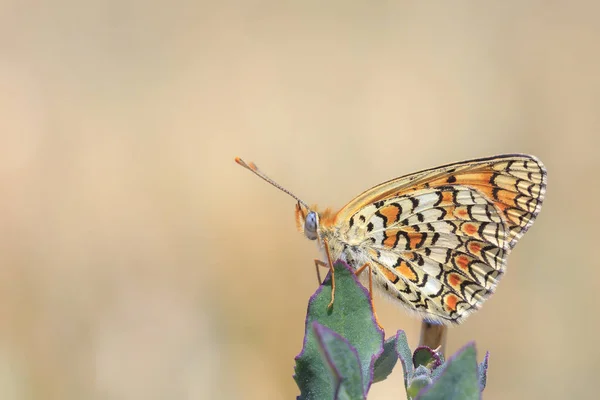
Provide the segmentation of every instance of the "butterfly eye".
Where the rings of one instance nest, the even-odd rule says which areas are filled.
[[[316,240],[318,236],[317,234],[318,220],[318,216],[316,212],[310,211],[306,217],[304,225],[304,231],[307,238],[311,240]]]

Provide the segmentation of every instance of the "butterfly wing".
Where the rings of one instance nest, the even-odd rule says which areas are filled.
[[[482,304],[493,292],[505,269],[507,255],[519,239],[531,225],[540,211],[546,184],[546,172],[540,161],[528,155],[506,155],[451,164],[411,174],[379,185],[363,193],[346,205],[335,217],[342,236],[363,250],[364,256],[372,266],[376,279],[387,293],[397,298],[410,310],[429,318],[444,323],[459,323]]]

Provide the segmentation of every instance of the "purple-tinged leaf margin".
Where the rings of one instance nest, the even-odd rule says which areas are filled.
[[[476,360],[476,351],[474,342],[470,342],[448,359],[444,365],[433,372],[432,377],[434,377],[433,382],[419,392],[416,398],[418,400],[481,400],[481,392],[479,388],[478,366]]]
[[[340,392],[345,391],[343,398],[348,398],[352,399],[365,398],[365,394],[363,391],[363,380],[357,351],[349,344],[347,340],[335,332],[325,327],[317,322],[313,322],[312,326],[324,360],[330,369],[333,380],[334,392],[334,400],[340,399]]]
[[[352,268],[342,261],[338,260],[334,265],[336,277],[336,297],[332,309],[327,309],[331,294],[331,278],[329,273],[321,285],[309,300],[305,325],[305,334],[302,351],[295,357],[296,365],[294,377],[301,391],[299,399],[310,399],[328,395],[324,393],[316,393],[314,389],[326,386],[325,377],[330,382],[329,377],[321,376],[325,365],[318,365],[324,361],[316,359],[316,345],[313,340],[312,322],[316,321],[343,337],[357,350],[363,378],[364,393],[368,393],[373,380],[373,371],[375,362],[383,350],[384,333],[378,326],[375,320],[367,289],[362,286],[356,277]]]

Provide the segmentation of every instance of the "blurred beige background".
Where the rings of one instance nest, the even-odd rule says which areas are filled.
[[[315,245],[296,232],[293,217],[294,201],[234,164],[236,154],[256,162],[274,178],[308,202],[337,208],[365,189],[393,177],[448,162],[506,152],[533,153],[545,162],[549,175],[547,198],[541,216],[510,257],[508,274],[483,310],[449,333],[450,352],[475,339],[480,354],[491,351],[487,399],[591,399],[598,372],[599,287],[598,230],[600,99],[600,6],[591,2],[431,2],[257,1],[237,2],[77,1],[27,2],[2,0],[0,6],[0,399],[290,399],[299,393],[292,378],[295,355],[301,350],[307,298],[317,288],[312,259],[318,255]],[[379,316],[389,333],[405,328],[413,346],[418,340],[419,323],[390,302],[379,300]],[[374,385],[369,399],[397,399],[403,396],[401,373],[398,369],[388,381]]]

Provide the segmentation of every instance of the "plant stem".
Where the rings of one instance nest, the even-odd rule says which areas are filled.
[[[426,321],[422,321],[421,330],[420,341],[419,346],[426,346],[432,349],[440,348],[440,352],[445,356],[446,344],[447,332],[447,328],[445,325],[437,324],[430,322]]]

